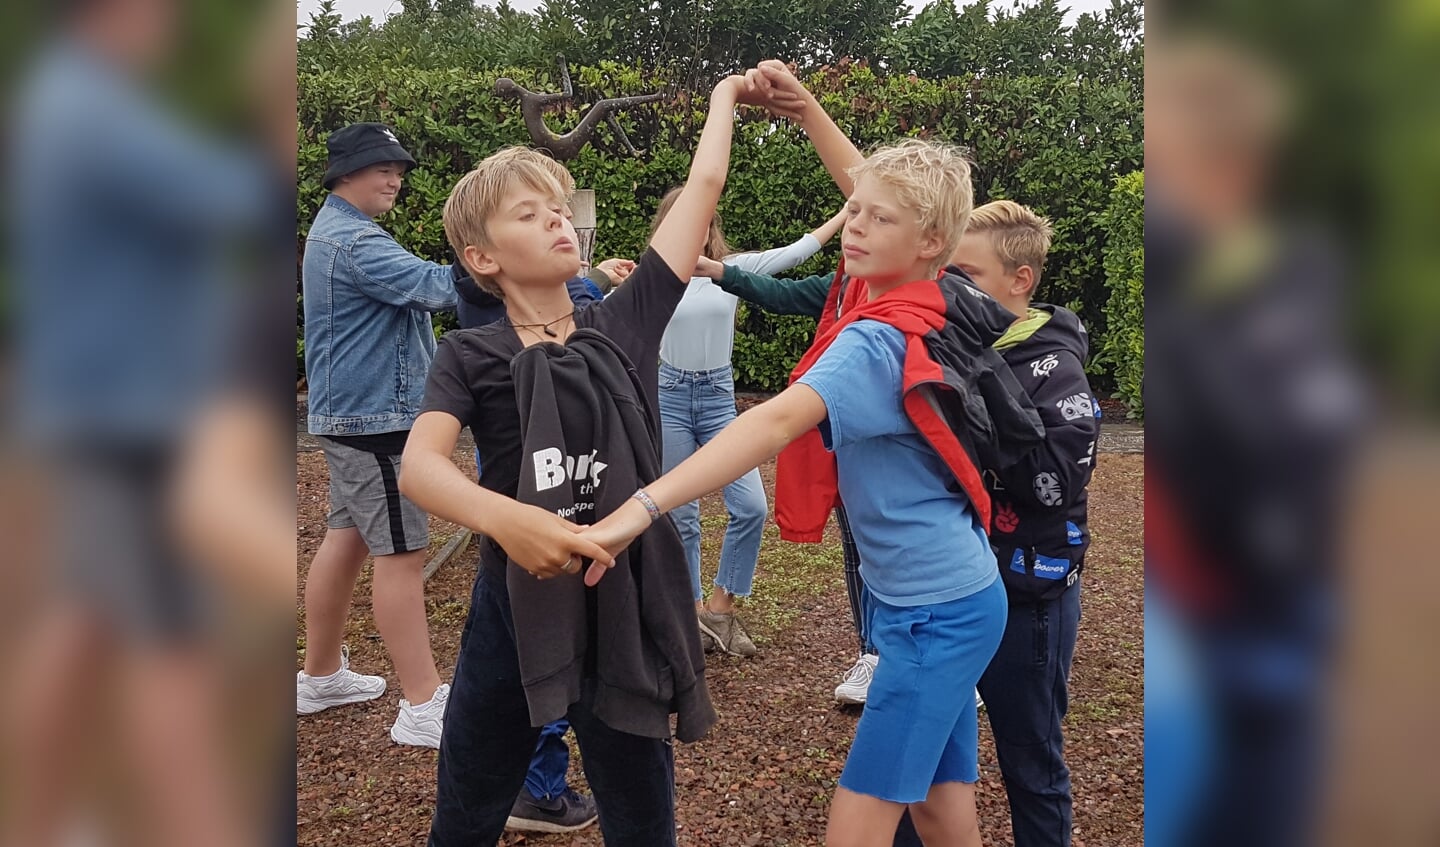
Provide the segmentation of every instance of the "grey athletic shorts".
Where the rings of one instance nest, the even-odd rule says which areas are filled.
[[[373,556],[381,556],[426,549],[429,543],[428,515],[399,492],[398,481],[401,459],[400,455],[377,455],[320,436],[320,442],[329,468],[330,486],[330,509],[326,525],[333,529],[357,528]]]

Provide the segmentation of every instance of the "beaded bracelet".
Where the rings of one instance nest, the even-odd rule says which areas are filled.
[[[659,519],[662,513],[656,504],[647,492],[642,488],[631,495],[631,499],[634,499],[642,503],[653,522]]]

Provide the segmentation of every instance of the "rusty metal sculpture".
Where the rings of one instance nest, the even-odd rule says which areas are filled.
[[[562,93],[542,93],[530,91],[509,78],[499,78],[494,85],[498,96],[515,98],[520,101],[524,122],[536,147],[549,151],[554,158],[561,161],[573,159],[590,140],[600,120],[605,119],[631,155],[640,155],[629,140],[614,113],[625,108],[658,100],[665,94],[659,93],[604,99],[594,103],[576,128],[559,136],[544,123],[543,114],[548,106],[574,98],[568,66],[563,57],[558,58],[562,79]]]

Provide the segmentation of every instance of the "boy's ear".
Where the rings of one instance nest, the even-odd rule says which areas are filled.
[[[1026,297],[1028,300],[1033,293],[1036,281],[1034,269],[1028,265],[1020,265],[1016,271],[1011,287],[1012,294]]]
[[[474,275],[488,276],[492,278],[498,274],[500,267],[494,257],[476,245],[467,245],[462,254],[462,259],[467,269]]]
[[[920,257],[928,261],[932,261],[941,255],[944,249],[946,239],[940,231],[931,229],[923,234],[920,241]]]

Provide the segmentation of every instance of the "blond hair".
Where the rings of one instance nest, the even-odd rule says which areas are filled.
[[[1053,229],[1049,220],[1025,206],[1010,200],[997,200],[975,208],[970,217],[967,232],[977,234],[988,234],[992,245],[1006,272],[1013,275],[1021,266],[1028,266],[1033,270],[1034,280],[1031,289],[1032,296],[1038,286],[1046,257],[1050,247]]]
[[[509,146],[489,156],[456,183],[445,203],[442,218],[447,238],[462,264],[466,246],[488,249],[491,245],[486,223],[499,209],[506,196],[519,187],[526,187],[567,204],[576,189],[573,177],[559,162],[533,149]],[[478,287],[493,295],[503,298],[503,293],[493,277],[477,273],[467,265]]]
[[[941,234],[944,239],[942,250],[934,260],[931,272],[938,270],[956,250],[973,208],[973,193],[970,162],[960,149],[946,144],[912,138],[879,148],[861,163],[846,171],[856,182],[864,176],[876,179],[892,188],[903,207],[916,213],[922,232]]]
[[[720,215],[717,209],[712,215],[702,252],[705,257],[716,260],[721,260],[735,253],[724,234]],[[652,222],[650,233],[651,238],[670,211],[683,190],[684,186],[678,186],[669,190],[663,197]]]

